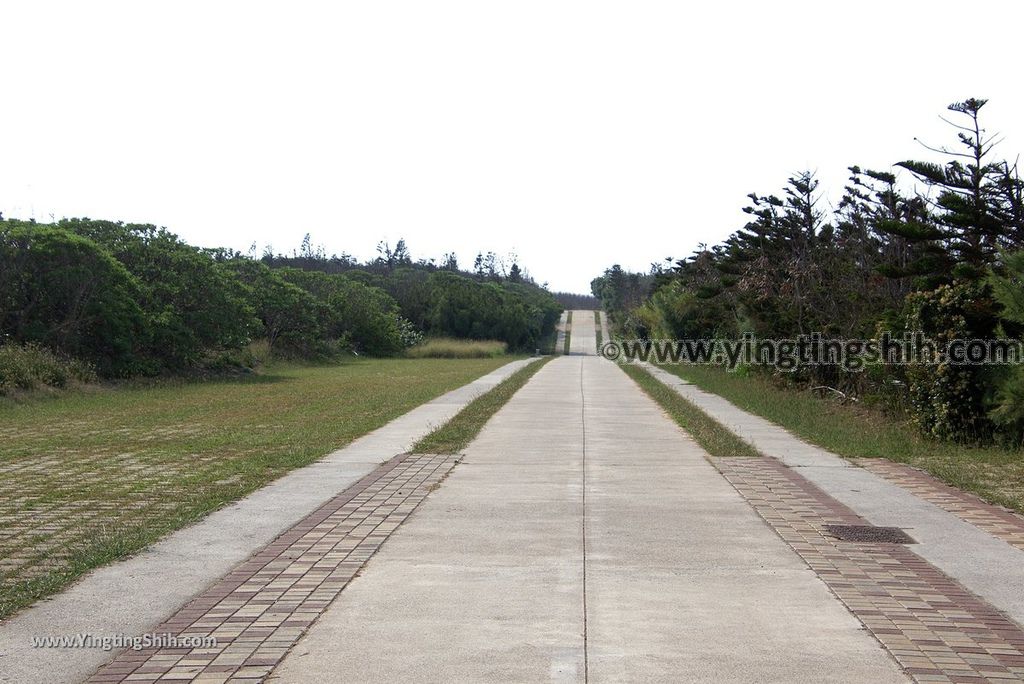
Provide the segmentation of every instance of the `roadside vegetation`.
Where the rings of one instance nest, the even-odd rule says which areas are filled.
[[[707,366],[663,365],[663,369],[677,375],[703,389],[721,396],[741,408],[783,426],[796,435],[829,451],[848,458],[884,458],[922,469],[949,484],[974,493],[988,501],[1024,513],[1024,452],[1020,448],[991,445],[963,445],[939,441],[920,434],[907,419],[888,415],[878,407],[853,406],[834,400],[824,400],[806,390],[798,390],[788,383],[760,374],[738,374]],[[625,365],[628,374],[633,366]]]
[[[406,352],[407,357],[416,358],[495,358],[507,354],[507,343],[495,340],[466,340],[451,338],[429,338],[409,348]]]
[[[571,339],[573,311],[569,310],[566,315],[565,332],[562,354],[569,356]]]
[[[1024,440],[1024,365],[968,364],[938,359],[952,340],[1024,340],[1024,184],[1014,155],[1000,156],[1001,136],[984,128],[985,100],[970,99],[952,104],[943,116],[951,126],[950,141],[922,143],[922,160],[904,160],[879,171],[853,166],[842,196],[834,205],[823,197],[812,172],[795,173],[777,194],[750,193],[746,223],[721,244],[701,247],[689,257],[654,266],[649,273],[630,273],[614,265],[592,282],[593,293],[600,298],[613,332],[629,339],[734,340],[749,332],[761,340],[796,340],[817,334],[828,340],[877,342],[889,332],[897,341],[919,332],[936,346],[914,345],[924,358],[911,357],[910,363],[851,367],[798,361],[792,372],[781,372],[768,363],[750,369],[750,379],[728,375],[729,382],[748,382],[759,391],[768,375],[797,388],[822,387],[827,394],[846,397],[884,409],[909,444],[914,444],[910,429],[933,440],[927,444],[967,467],[954,453],[971,454],[983,463],[987,452],[940,445],[1007,445],[1006,460]],[[809,415],[787,414],[794,426],[819,415],[810,403],[797,402]]]
[[[38,393],[15,400],[0,398],[0,618],[59,589],[94,567],[130,555],[164,535],[242,497],[292,469],[304,466],[429,400],[506,364],[508,357],[472,359],[356,359],[343,364],[273,363],[262,373],[200,382],[162,380],[158,382],[132,381],[115,390],[102,386],[86,391],[50,396]]]
[[[44,348],[32,344],[24,346],[0,345],[0,396],[17,394],[42,389],[62,389],[72,386],[90,383],[96,381],[96,374],[90,365],[73,359],[63,358]]]
[[[539,343],[540,355],[553,355],[558,351],[556,350],[558,334],[557,328],[553,329],[543,337]]]
[[[599,354],[602,347],[603,341],[603,335],[601,325],[601,315],[599,311],[595,310],[594,313],[596,342],[596,348]]]
[[[554,357],[546,357],[538,361],[534,361],[507,378],[486,393],[475,399],[445,424],[431,433],[415,445],[412,452],[423,454],[458,454],[475,438],[488,420],[547,363]]]
[[[639,385],[641,389],[659,404],[666,413],[696,441],[710,455],[718,457],[756,457],[761,456],[760,452],[710,416],[697,406],[658,380],[642,367],[635,364],[623,364],[620,368]]]
[[[588,294],[579,294],[563,292],[553,292],[552,294],[558,303],[566,310],[592,310],[597,309],[600,305],[600,300],[595,296]]]
[[[26,350],[20,355],[11,351],[0,369],[0,387],[64,386],[63,375],[45,371],[38,353],[43,349],[70,369],[82,368],[104,380],[148,376],[170,376],[253,367],[250,344],[261,342],[272,358],[317,360],[341,357],[349,353],[377,357],[400,356],[427,336],[501,342],[510,350],[531,352],[555,327],[562,307],[516,263],[490,254],[478,256],[471,270],[462,270],[451,253],[440,262],[413,258],[402,240],[394,248],[382,243],[377,258],[363,264],[344,254],[328,256],[307,239],[290,257],[269,250],[260,258],[224,249],[204,249],[189,245],[165,229],[151,225],[69,218],[50,225],[0,218],[0,347]]]

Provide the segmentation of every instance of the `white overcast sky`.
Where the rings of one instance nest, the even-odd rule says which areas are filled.
[[[745,194],[777,191],[791,172],[813,168],[835,201],[851,164],[887,168],[897,160],[927,156],[912,138],[942,143],[952,137],[937,117],[948,102],[973,96],[990,98],[985,120],[1006,135],[1005,155],[1024,151],[1024,93],[1019,76],[1024,3],[1000,1],[716,2],[699,6],[683,2],[445,1],[388,2],[33,2],[5,2],[1,8],[0,211],[10,218],[83,216],[162,224],[194,244],[247,249],[252,242],[290,252],[307,232],[330,251],[371,257],[379,240],[406,239],[415,257],[437,257],[453,249],[467,266],[478,251],[515,252],[532,275],[556,289],[587,292],[591,278],[613,263],[645,271],[652,261],[688,255],[700,242],[718,242],[742,225]]]

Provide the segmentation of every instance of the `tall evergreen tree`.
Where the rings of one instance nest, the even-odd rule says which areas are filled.
[[[991,153],[1000,140],[994,135],[989,135],[981,125],[980,112],[988,100],[972,98],[949,105],[948,110],[960,116],[961,123],[942,117],[955,130],[960,148],[923,146],[948,158],[944,164],[910,160],[897,163],[938,195],[922,194],[923,198],[930,204],[942,240],[956,264],[952,271],[952,276],[975,280],[984,276],[986,266],[996,260],[1002,242],[1001,193],[1004,165],[994,160]]]

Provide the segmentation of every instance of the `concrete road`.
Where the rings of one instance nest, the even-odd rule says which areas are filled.
[[[583,310],[575,310],[573,313],[570,342],[570,355],[596,355],[596,329],[593,311]]]
[[[907,681],[892,659],[789,547],[770,529],[705,459],[702,450],[613,364],[594,356],[593,312],[579,310],[573,314],[572,354],[549,363],[490,421],[445,482],[391,538],[271,675],[272,682],[690,681],[879,682]]]

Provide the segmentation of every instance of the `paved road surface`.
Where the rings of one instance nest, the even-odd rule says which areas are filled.
[[[547,682],[791,682],[1024,681],[1024,632],[1015,620],[1023,589],[1013,581],[1024,565],[1024,520],[886,461],[857,468],[801,443],[780,429],[670,378],[663,379],[763,450],[768,457],[711,458],[615,365],[596,356],[593,312],[575,311],[568,354],[550,362],[490,421],[462,457],[397,454],[434,419],[450,415],[475,392],[470,387],[416,410],[403,419],[174,537],[138,559],[94,573],[76,588],[0,626],[0,646],[21,637],[20,656],[0,662],[10,681],[78,681],[85,665],[103,656],[51,651],[26,655],[23,641],[50,618],[56,630],[97,619],[73,607],[94,605],[107,632],[138,632],[141,625],[180,634],[215,634],[215,648],[126,650],[93,675],[90,681],[303,682]],[[828,524],[897,523],[913,519],[921,545],[840,541]],[[151,605],[137,591],[162,557],[165,571],[174,549],[192,570],[174,591],[155,585]],[[266,535],[292,526],[225,575],[225,563],[253,540],[230,544],[247,519]],[[111,578],[123,580],[125,619],[98,600],[111,592]],[[201,573],[189,550],[209,553],[224,545],[213,568]],[[299,509],[283,515],[285,501],[294,501]],[[263,505],[273,522],[259,525]],[[963,552],[950,558],[951,539]],[[479,384],[493,384],[510,367]]]
[[[895,663],[826,587],[704,458],[700,448],[677,428],[617,367],[596,357],[592,311],[576,311],[573,316],[571,355],[551,362],[494,417],[445,482],[398,531],[274,672],[273,682],[506,681],[904,681]]]

